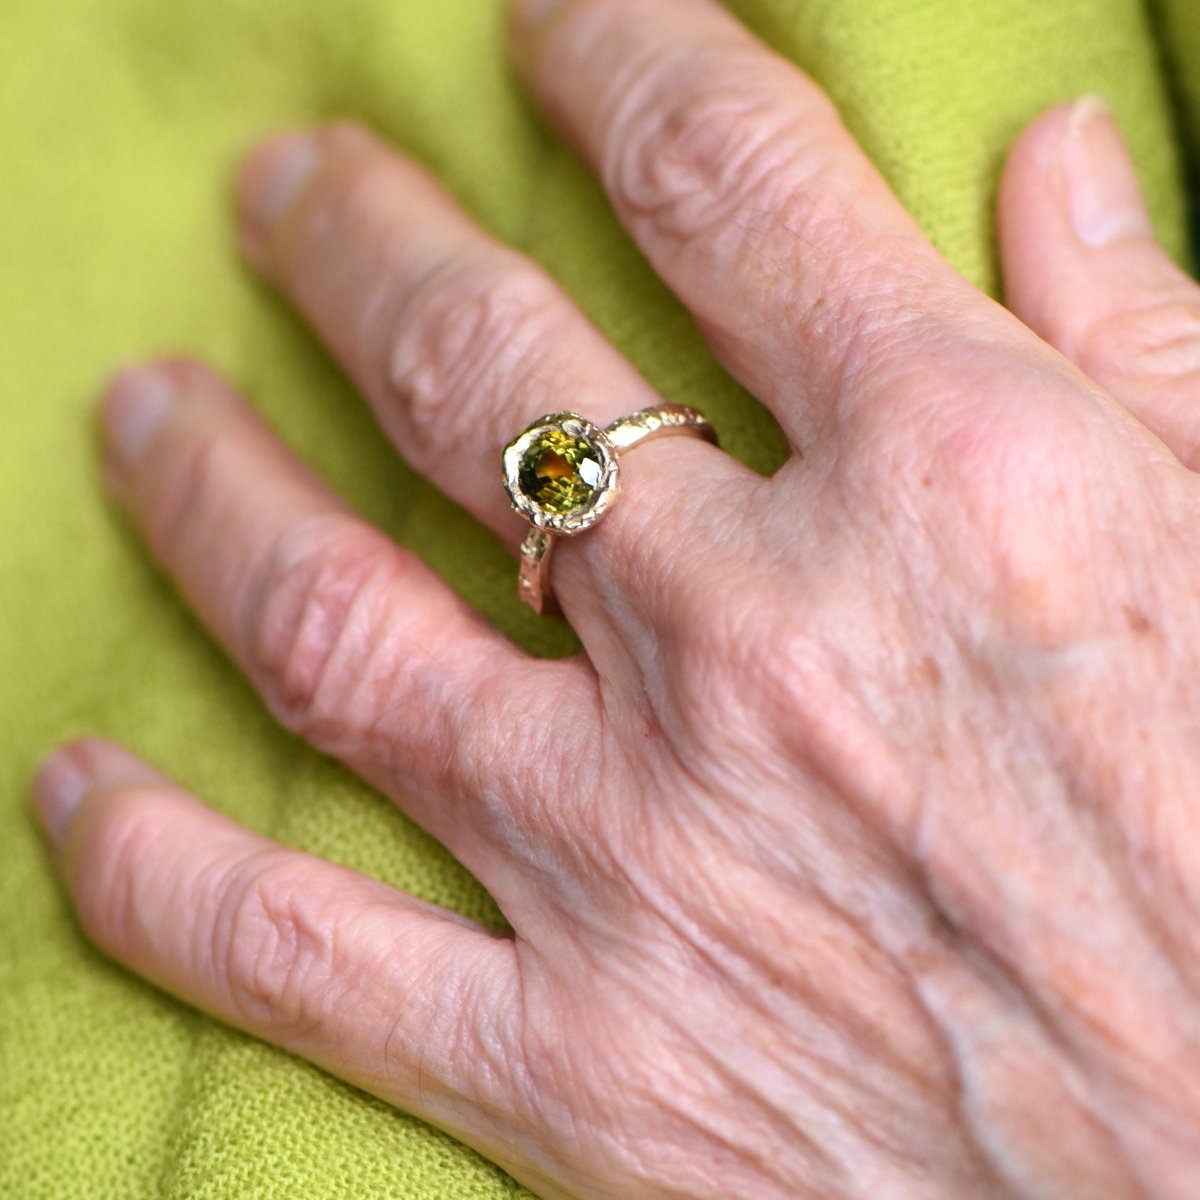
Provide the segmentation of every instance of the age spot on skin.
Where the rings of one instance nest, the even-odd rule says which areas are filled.
[[[1124,612],[1131,630],[1137,635],[1145,636],[1153,632],[1155,627],[1146,614],[1135,606],[1125,605]]]

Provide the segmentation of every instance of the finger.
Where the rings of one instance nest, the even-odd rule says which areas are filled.
[[[1000,196],[1000,232],[1007,300],[1015,313],[1133,411],[1189,465],[1200,466],[1200,405],[1196,398],[1200,376],[1200,290],[1156,242],[1132,164],[1113,119],[1099,100],[1087,99],[1049,112],[1033,123],[1016,144],[1007,165]]]
[[[538,416],[570,409],[601,425],[661,401],[646,381],[613,349],[542,270],[480,231],[430,175],[357,126],[341,125],[272,139],[257,148],[244,165],[238,184],[241,242],[250,260],[293,299],[365,394],[386,431],[409,463],[515,547],[528,529],[512,511],[501,485],[500,457],[503,446]],[[639,503],[654,511],[669,508],[684,487],[716,489],[725,480],[746,479],[749,472],[709,446],[675,439],[637,451]],[[597,535],[621,541],[616,511]]]
[[[497,843],[515,851],[538,827],[536,796],[556,794],[561,760],[552,734],[562,720],[571,722],[574,755],[595,726],[593,674],[582,659],[542,663],[526,656],[484,623],[422,562],[355,515],[295,459],[221,379],[198,364],[177,359],[123,373],[112,382],[101,409],[108,477],[119,500],[200,616],[253,681],[279,720],[392,795],[474,872],[504,906],[508,898],[509,854],[496,854]]]
[[[229,1023],[287,1049],[489,1151],[503,1114],[516,1106],[502,1092],[522,1075],[505,1057],[517,1044],[511,1037],[519,986],[515,945],[458,916],[350,871],[275,844],[220,815],[114,744],[88,739],[63,748],[43,763],[34,783],[34,800],[84,929],[104,951],[174,995]]]
[[[689,306],[725,366],[771,408],[794,441],[808,442],[836,405],[870,400],[891,389],[887,372],[987,304],[934,251],[853,141],[825,95],[802,73],[755,40],[715,0],[580,0],[556,4],[527,0],[517,7],[517,56],[529,83],[551,118],[596,169],[625,225],[669,286]]]

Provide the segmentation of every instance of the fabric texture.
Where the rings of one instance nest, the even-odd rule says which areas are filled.
[[[146,986],[95,952],[77,929],[44,854],[25,796],[34,761],[60,740],[89,732],[117,738],[244,823],[493,924],[500,919],[489,899],[444,850],[348,773],[278,730],[101,496],[91,414],[98,384],[116,363],[170,350],[201,354],[227,373],[308,460],[367,516],[418,551],[508,634],[542,654],[570,649],[570,631],[521,611],[514,595],[514,566],[494,540],[401,465],[350,388],[299,321],[240,267],[229,230],[229,178],[237,155],[263,131],[344,115],[368,122],[429,164],[494,234],[538,257],[668,399],[698,404],[711,415],[730,450],[764,471],[780,462],[781,442],[769,417],[716,368],[686,316],[623,236],[594,180],[543,126],[506,65],[502,0],[58,0],[5,0],[0,9],[0,382],[5,414],[0,446],[0,645],[3,649],[0,913],[0,1195],[31,1200],[268,1197],[496,1198],[522,1189],[462,1145],[277,1050],[225,1028]],[[737,0],[739,15],[828,87],[855,133],[939,247],[971,280],[997,290],[992,214],[999,165],[1014,135],[1040,109],[1090,90],[1106,95],[1130,138],[1162,237],[1181,260],[1187,254],[1183,157],[1200,123],[1200,16],[1193,0],[979,0]]]

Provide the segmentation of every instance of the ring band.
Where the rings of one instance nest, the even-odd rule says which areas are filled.
[[[551,413],[532,423],[505,447],[503,458],[504,483],[514,509],[530,521],[531,528],[522,545],[518,585],[519,597],[541,615],[557,611],[548,576],[556,536],[574,536],[594,526],[610,508],[619,491],[620,453],[648,440],[672,434],[685,434],[717,444],[716,432],[700,412],[684,405],[660,404],[617,420],[602,429],[574,412]]]

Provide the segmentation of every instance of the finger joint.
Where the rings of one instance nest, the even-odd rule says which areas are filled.
[[[549,390],[543,376],[553,369],[552,350],[561,343],[563,299],[555,284],[533,267],[503,256],[496,262],[449,259],[427,275],[389,319],[382,336],[387,388],[398,401],[404,429],[406,453],[419,470],[434,473],[452,446],[494,449],[496,419],[511,412],[516,399],[529,392]]]
[[[272,1037],[284,1043],[311,1037],[327,1024],[354,974],[344,968],[352,955],[353,934],[324,886],[280,850],[272,848],[232,866],[214,913],[208,954],[214,974],[223,982],[234,1015],[250,1029],[269,1030]]]
[[[807,111],[825,102],[814,93],[800,112],[781,95],[781,86],[759,62],[731,65],[725,53],[707,68],[703,58],[660,52],[646,60],[615,110],[605,140],[604,178],[618,208],[644,236],[668,251],[686,249],[703,241],[710,253],[731,239],[739,245],[787,230],[793,238],[823,220],[831,190],[826,184],[833,162],[826,133],[829,115]]]
[[[344,514],[320,514],[286,531],[271,549],[256,586],[250,590],[244,626],[248,667],[272,712],[286,728],[330,752],[364,754],[370,737],[381,737],[380,756],[393,752],[379,719],[407,691],[429,690],[430,682],[414,677],[429,660],[428,646],[410,645],[413,613],[404,611],[405,575],[416,567],[381,533]]]
[[[1086,332],[1080,358],[1097,374],[1139,380],[1183,379],[1200,376],[1200,304],[1189,298],[1154,301],[1097,322]]]

